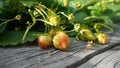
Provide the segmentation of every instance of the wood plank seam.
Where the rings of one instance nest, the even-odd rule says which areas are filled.
[[[115,47],[120,45],[120,42],[116,42],[118,43],[112,44],[109,46],[99,50],[90,54],[86,56],[82,59],[66,67],[67,68],[76,68],[81,65],[83,64],[95,56],[108,50]]]

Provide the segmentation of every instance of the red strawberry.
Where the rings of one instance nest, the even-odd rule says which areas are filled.
[[[104,34],[101,33],[97,35],[98,42],[101,44],[106,44],[107,42],[107,38],[105,34]]]
[[[52,37],[51,36],[47,34],[42,34],[44,35],[40,35],[38,38],[38,42],[37,40],[39,46],[43,49],[45,49],[49,47],[52,43]]]
[[[60,50],[66,50],[68,48],[69,38],[67,34],[63,32],[59,32],[54,36],[53,41],[54,47]]]

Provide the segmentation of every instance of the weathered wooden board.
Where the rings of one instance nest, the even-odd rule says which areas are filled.
[[[78,67],[79,68],[120,68],[120,46],[116,47],[107,51],[105,51],[105,52],[98,55],[94,57],[87,62]]]
[[[4,48],[6,49],[1,48],[0,51],[1,52],[0,57],[0,66],[3,67],[7,68],[7,67],[11,68],[15,68],[13,67],[18,68],[16,67],[21,68],[31,68],[46,67],[50,67],[51,65],[51,68],[54,67],[58,66],[60,67],[60,68],[70,64],[71,63],[76,62],[74,61],[80,59],[82,59],[78,57],[77,54],[77,53],[82,55],[79,56],[83,57],[86,56],[86,55],[91,53],[95,51],[91,51],[87,50],[85,45],[87,44],[80,41],[75,41],[72,37],[70,40],[74,42],[70,43],[71,45],[67,51],[60,51],[53,48],[47,49],[48,50],[43,50],[36,46],[32,46],[19,48]],[[63,59],[68,60],[66,59],[70,59],[73,58],[72,60],[75,60],[73,61],[69,63],[68,62],[67,60],[65,63]],[[61,62],[61,66],[60,64],[60,66],[59,66],[59,62]],[[76,56],[73,55],[76,54]],[[64,64],[66,65],[62,65],[62,64]]]
[[[74,38],[70,38],[70,43],[69,47],[67,51],[62,51],[52,48],[52,47],[48,49],[43,50],[38,46],[30,46],[15,48],[0,48],[0,68],[66,68],[64,67],[73,68],[77,67],[80,68],[101,68],[102,65],[102,68],[106,68],[106,66],[109,68],[109,66],[110,64],[117,68],[117,67],[119,68],[120,64],[119,61],[120,57],[120,52],[119,48],[120,48],[118,45],[120,40],[120,31],[119,31],[120,29],[118,25],[113,34],[109,33],[109,41],[107,45],[100,45],[96,43],[97,47],[93,50],[90,50],[86,49],[87,42],[80,41],[76,41]],[[115,46],[118,46],[118,48],[110,49],[113,48]],[[106,62],[110,62],[108,63]],[[109,64],[107,65],[105,64]],[[117,45],[114,45],[115,44]],[[105,53],[102,53],[103,52]],[[111,58],[113,59],[110,59]]]

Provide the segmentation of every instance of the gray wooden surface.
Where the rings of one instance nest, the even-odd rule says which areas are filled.
[[[79,68],[120,68],[120,46],[116,47],[112,49],[106,51],[94,57],[87,62],[78,67]]]
[[[109,42],[105,45],[100,45],[96,43],[97,47],[93,50],[89,50],[86,48],[87,42],[80,41],[76,41],[74,38],[70,38],[70,42],[68,50],[64,51],[62,51],[52,48],[52,47],[48,49],[43,50],[38,46],[30,46],[14,48],[0,48],[0,68],[120,68],[120,35],[120,29],[119,25],[116,25],[115,32],[113,33],[108,32],[109,36]]]

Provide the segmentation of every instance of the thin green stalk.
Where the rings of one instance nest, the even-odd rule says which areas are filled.
[[[26,36],[28,32],[32,26],[28,26],[23,36],[22,41],[23,42],[24,41]]]
[[[37,21],[41,21],[53,26],[54,25],[49,22],[49,21],[41,19],[36,19]]]
[[[13,19],[9,19],[1,23],[0,26],[1,26],[11,21],[16,20],[15,18],[11,18]]]
[[[23,36],[22,41],[24,41],[26,36],[27,36],[27,35],[29,31],[35,24],[30,25],[32,26],[28,26]]]
[[[55,7],[55,11],[57,11],[60,5],[61,4],[57,4],[56,9]],[[56,1],[57,1],[58,0],[56,0]]]
[[[83,19],[86,20],[93,18],[98,18],[95,16],[88,16]]]
[[[28,24],[28,26],[23,36],[22,41],[23,42],[24,41],[26,36],[31,28],[36,24],[36,19],[33,15],[31,11],[29,9],[29,13],[32,18],[33,23],[31,25],[29,21],[27,22]]]
[[[55,13],[53,11],[48,8],[45,8],[52,13]]]
[[[41,7],[40,9],[46,16],[47,18],[48,16],[48,15]]]
[[[2,19],[0,18],[1,21],[6,21],[8,19]]]
[[[29,24],[23,36],[22,41],[24,41],[26,36],[27,36],[27,35],[29,31],[36,23],[35,17],[34,19],[33,17],[33,22],[30,26]],[[29,21],[28,23],[30,23]]]
[[[113,29],[110,27],[104,24],[100,23],[96,23],[94,26],[94,27],[97,33],[98,32],[99,34],[100,30],[97,28],[99,25],[105,27],[113,32]]]
[[[45,20],[46,18],[44,15],[39,9],[35,8],[36,11],[41,15],[42,15],[42,16]]]
[[[67,18],[69,17],[63,12],[58,12],[58,14],[62,14],[63,15]]]
[[[49,22],[49,21],[41,19],[36,19],[37,21],[41,21],[45,23],[45,34],[48,30],[47,31],[48,27],[49,29],[48,24],[50,25],[54,25]]]

